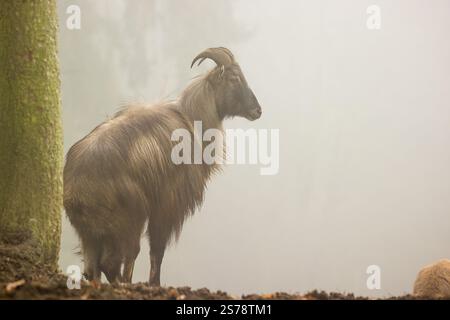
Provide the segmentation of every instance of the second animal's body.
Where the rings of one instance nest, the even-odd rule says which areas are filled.
[[[206,184],[213,173],[218,169],[217,165],[176,165],[171,160],[171,152],[176,142],[171,140],[172,131],[180,128],[187,129],[194,137],[193,126],[194,121],[202,121],[203,131],[213,128],[222,130],[222,121],[228,117],[241,116],[253,121],[261,116],[261,108],[230,51],[224,48],[212,48],[204,51],[194,59],[193,63],[209,58],[216,62],[217,67],[195,81],[182,92],[179,99],[154,105],[128,106],[118,113],[110,120],[100,125],[73,146],[68,152],[64,172],[64,207],[71,223],[80,237],[86,277],[99,283],[102,271],[110,282],[119,281],[131,282],[135,260],[140,250],[140,239],[146,225],[150,246],[150,285],[160,285],[160,269],[165,249],[171,238],[178,237],[184,221],[201,204]],[[191,143],[203,143],[195,140]]]

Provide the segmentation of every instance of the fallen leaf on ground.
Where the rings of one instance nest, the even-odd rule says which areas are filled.
[[[9,293],[13,292],[16,289],[21,286],[25,284],[27,282],[23,279],[17,281],[9,283],[6,286],[6,292]]]

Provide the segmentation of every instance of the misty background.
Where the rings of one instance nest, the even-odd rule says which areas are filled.
[[[190,71],[189,66],[195,55],[208,47],[225,46],[232,50],[263,109],[263,117],[255,122],[239,119],[227,120],[225,128],[280,129],[280,170],[276,176],[261,176],[258,165],[230,165],[210,182],[202,209],[186,222],[179,242],[167,249],[163,263],[161,279],[162,285],[202,287],[236,294],[273,291],[304,292],[315,289],[352,292],[359,295],[384,296],[411,292],[416,275],[422,266],[450,255],[450,47],[449,42],[450,2],[446,0],[376,0],[310,1],[236,0],[232,1],[184,0],[103,0],[89,1],[59,0],[60,33],[59,37],[65,150],[127,102],[153,102],[177,95],[193,77],[213,67],[212,61]],[[77,254],[78,239],[64,213],[60,266],[63,271],[71,264],[83,265]],[[133,282],[147,281],[149,273],[148,243],[143,236],[140,256],[136,263]],[[81,30],[68,30],[66,9],[71,3],[81,7]],[[381,267],[381,290],[368,290],[366,268],[374,264]],[[381,30],[369,30],[366,25],[368,6],[374,4],[381,8]]]

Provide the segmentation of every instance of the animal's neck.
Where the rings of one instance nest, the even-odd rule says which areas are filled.
[[[183,92],[179,100],[179,109],[192,123],[195,121],[201,121],[202,125],[203,131],[213,128],[222,130],[222,122],[217,111],[215,103],[213,90],[210,84],[204,76],[191,83]]]

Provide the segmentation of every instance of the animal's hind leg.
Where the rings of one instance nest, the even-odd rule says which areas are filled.
[[[170,230],[166,230],[162,225],[154,225],[154,222],[153,225],[149,225],[147,231],[150,242],[150,263],[151,265],[149,281],[150,286],[160,286],[160,274],[161,266],[165,250],[171,234]]]
[[[107,279],[110,283],[116,283],[120,281],[120,271],[123,259],[119,249],[114,243],[109,241],[105,241],[104,244],[100,260],[100,269],[105,275]]]
[[[99,262],[100,262],[100,256],[101,252],[100,249],[99,244],[93,241],[88,241],[84,240],[82,243],[82,251],[84,259],[84,274],[87,280],[91,282],[95,287],[99,286],[101,282],[101,274]]]
[[[125,257],[122,277],[122,281],[126,283],[131,283],[132,281],[133,272],[135,261],[138,255],[140,250],[140,234],[138,234],[139,236],[136,237],[133,242],[134,242]]]
[[[134,269],[135,259],[125,258],[124,267],[122,277],[122,282],[127,283],[131,283],[132,281],[133,271]]]

